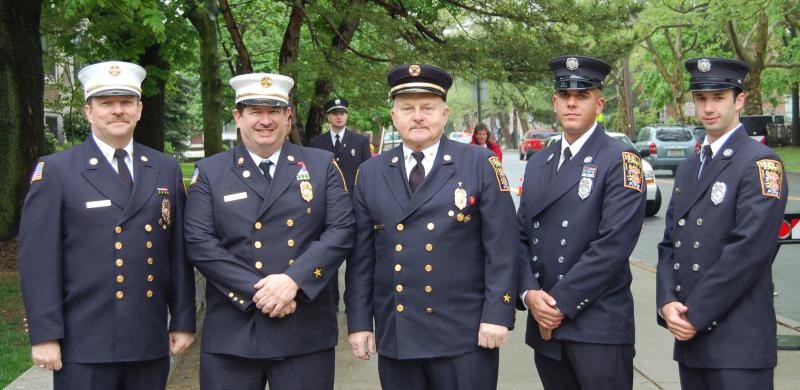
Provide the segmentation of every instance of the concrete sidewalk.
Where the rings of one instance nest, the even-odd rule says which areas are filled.
[[[637,333],[636,346],[634,389],[680,389],[677,365],[671,358],[673,339],[667,331],[655,323],[655,272],[653,267],[635,260],[631,265],[633,276],[632,292],[634,296]],[[533,362],[533,351],[523,343],[526,312],[517,312],[517,329],[513,331],[508,344],[502,348],[498,389],[505,390],[526,389],[542,389]],[[337,349],[335,390],[371,390],[380,388],[377,371],[377,359],[362,361],[352,358],[347,346],[344,314],[340,313],[340,341]],[[199,389],[198,363],[199,359],[199,339],[188,354],[177,363],[170,378],[168,390],[192,390]],[[775,371],[775,389],[800,389],[800,351],[779,351],[779,363]],[[6,388],[13,390],[51,390],[51,374],[41,369],[32,368]],[[800,324],[779,317],[779,333],[800,335]]]

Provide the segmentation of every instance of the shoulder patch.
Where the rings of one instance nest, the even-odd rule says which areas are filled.
[[[762,195],[769,196],[777,198],[781,198],[783,167],[780,161],[769,159],[764,159],[756,161],[759,171]]]
[[[492,167],[495,173],[498,183],[500,191],[505,192],[510,192],[510,187],[502,166],[500,159],[496,156],[488,157],[488,160]]]
[[[629,152],[622,152],[623,176],[623,183],[624,187],[632,189],[641,192],[643,191],[643,172],[642,163],[640,157],[633,153]]]
[[[194,172],[191,178],[190,185],[190,187],[195,184],[199,175],[199,168],[195,168]]]
[[[344,176],[338,164],[335,159],[332,159],[331,161],[333,165],[336,169],[342,181],[343,187],[345,192],[349,192]]]
[[[44,163],[45,162],[41,161],[36,165],[30,180],[30,183],[43,180],[43,173]]]

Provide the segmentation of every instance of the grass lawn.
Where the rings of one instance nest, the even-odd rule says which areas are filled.
[[[10,272],[2,271],[0,275],[0,388],[4,388],[32,365],[30,357],[30,348],[27,334],[25,333],[22,320],[24,313],[17,272]]]
[[[777,147],[773,149],[780,157],[784,164],[786,171],[795,172],[800,172],[800,147]]]

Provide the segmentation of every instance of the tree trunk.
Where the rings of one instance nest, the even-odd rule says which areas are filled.
[[[297,72],[293,65],[299,53],[299,45],[303,16],[305,12],[304,8],[305,0],[295,0],[293,4],[287,27],[284,34],[282,45],[279,56],[279,70],[280,74],[290,76],[297,81]],[[290,139],[292,143],[300,145],[304,143],[300,131],[303,127],[302,121],[299,115],[299,102],[294,88],[291,95],[293,111],[292,122],[292,128],[290,134]]]
[[[28,188],[30,175],[40,152],[44,135],[44,110],[43,103],[44,85],[42,51],[39,29],[42,5],[41,0],[18,1],[10,0],[0,0],[1,15],[0,24],[0,72],[0,239],[12,238],[17,234],[21,207]]]
[[[142,100],[143,108],[142,115],[138,123],[134,132],[134,139],[138,142],[160,151],[164,152],[165,114],[165,94],[164,92],[166,81],[159,77],[156,72],[150,72],[145,82],[150,84],[155,83],[158,92],[150,96],[143,95]],[[161,46],[157,43],[146,48],[140,60],[140,65],[146,68],[149,66],[164,70],[168,70],[169,66],[166,61],[161,55]]]
[[[200,41],[200,65],[201,97],[203,109],[204,152],[207,157],[223,151],[222,140],[222,112],[221,93],[222,85],[219,70],[220,60],[218,50],[218,38],[215,12],[217,3],[213,0],[203,0],[203,4],[195,4],[186,15],[198,32]]]
[[[220,9],[223,14],[226,26],[231,36],[239,60],[237,68],[237,75],[242,74],[252,73],[253,71],[250,55],[245,46],[239,29],[235,22],[229,5],[227,0],[219,0]]]

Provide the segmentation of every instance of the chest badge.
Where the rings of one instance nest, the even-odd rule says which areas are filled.
[[[161,201],[161,216],[160,223],[162,228],[166,229],[171,223],[171,208],[169,199],[166,198]]]
[[[596,176],[597,167],[593,165],[584,165],[582,169],[581,178],[579,184],[578,191],[578,195],[581,200],[585,200],[590,194],[593,186],[593,181]]]
[[[354,157],[356,156],[356,152],[354,148],[352,148],[350,152],[351,156]]]
[[[459,210],[463,210],[467,205],[467,194],[465,190],[461,187],[459,182],[459,187],[455,189],[454,194],[454,204]]]
[[[304,181],[300,182],[300,190],[301,196],[306,202],[310,202],[313,198],[313,188],[310,182],[308,181]]]
[[[717,182],[713,184],[710,195],[711,200],[714,205],[718,205],[723,202],[725,196],[726,190],[726,184],[722,182]]]

